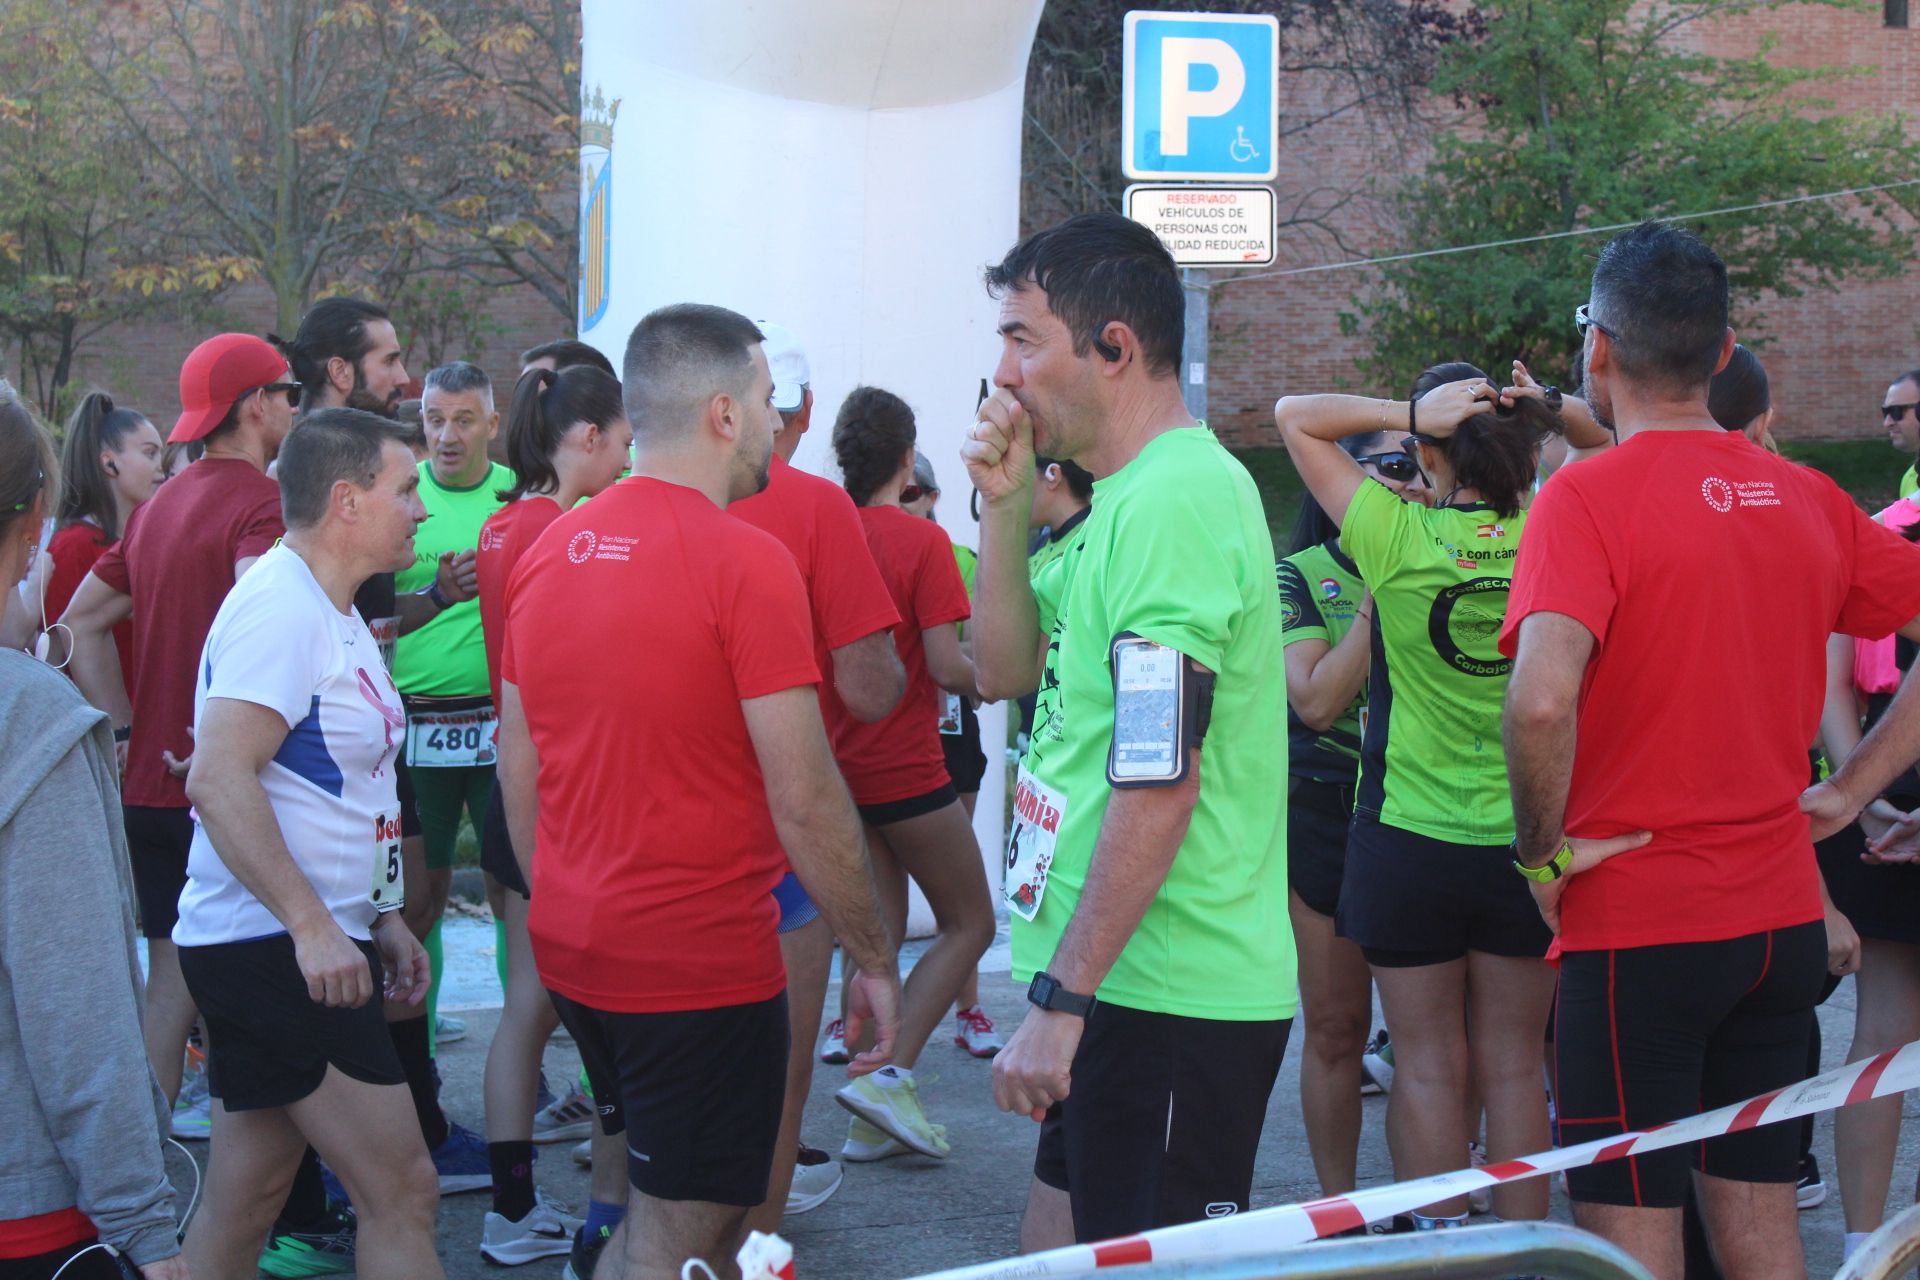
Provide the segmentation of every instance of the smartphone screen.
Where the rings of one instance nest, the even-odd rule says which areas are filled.
[[[1115,694],[1113,742],[1109,766],[1110,780],[1116,784],[1175,780],[1183,774],[1181,751],[1181,653],[1140,638],[1117,639],[1113,651]]]

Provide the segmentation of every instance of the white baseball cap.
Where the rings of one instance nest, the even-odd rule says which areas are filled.
[[[774,383],[773,406],[783,412],[794,412],[802,407],[807,386],[810,381],[810,368],[803,348],[792,331],[776,323],[760,320],[755,323],[764,335],[763,345]]]

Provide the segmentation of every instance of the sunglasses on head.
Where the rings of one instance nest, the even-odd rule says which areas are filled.
[[[1421,473],[1415,459],[1406,452],[1402,450],[1362,456],[1356,459],[1359,463],[1372,465],[1383,478],[1403,483],[1413,480]]]
[[[1916,403],[1882,405],[1881,412],[1884,418],[1889,418],[1896,422],[1902,421],[1908,412],[1916,409]],[[1915,419],[1920,422],[1920,416]]]

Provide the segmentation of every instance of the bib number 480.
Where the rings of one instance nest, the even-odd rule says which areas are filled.
[[[460,751],[478,753],[486,739],[486,734],[480,725],[464,726],[433,726],[425,737],[425,745],[431,749],[442,751]]]

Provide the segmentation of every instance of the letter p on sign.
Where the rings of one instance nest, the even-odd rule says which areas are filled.
[[[1277,20],[1269,15],[1229,15],[1136,11],[1126,14],[1123,72],[1123,169],[1130,178],[1184,181],[1266,181],[1277,174]]]

